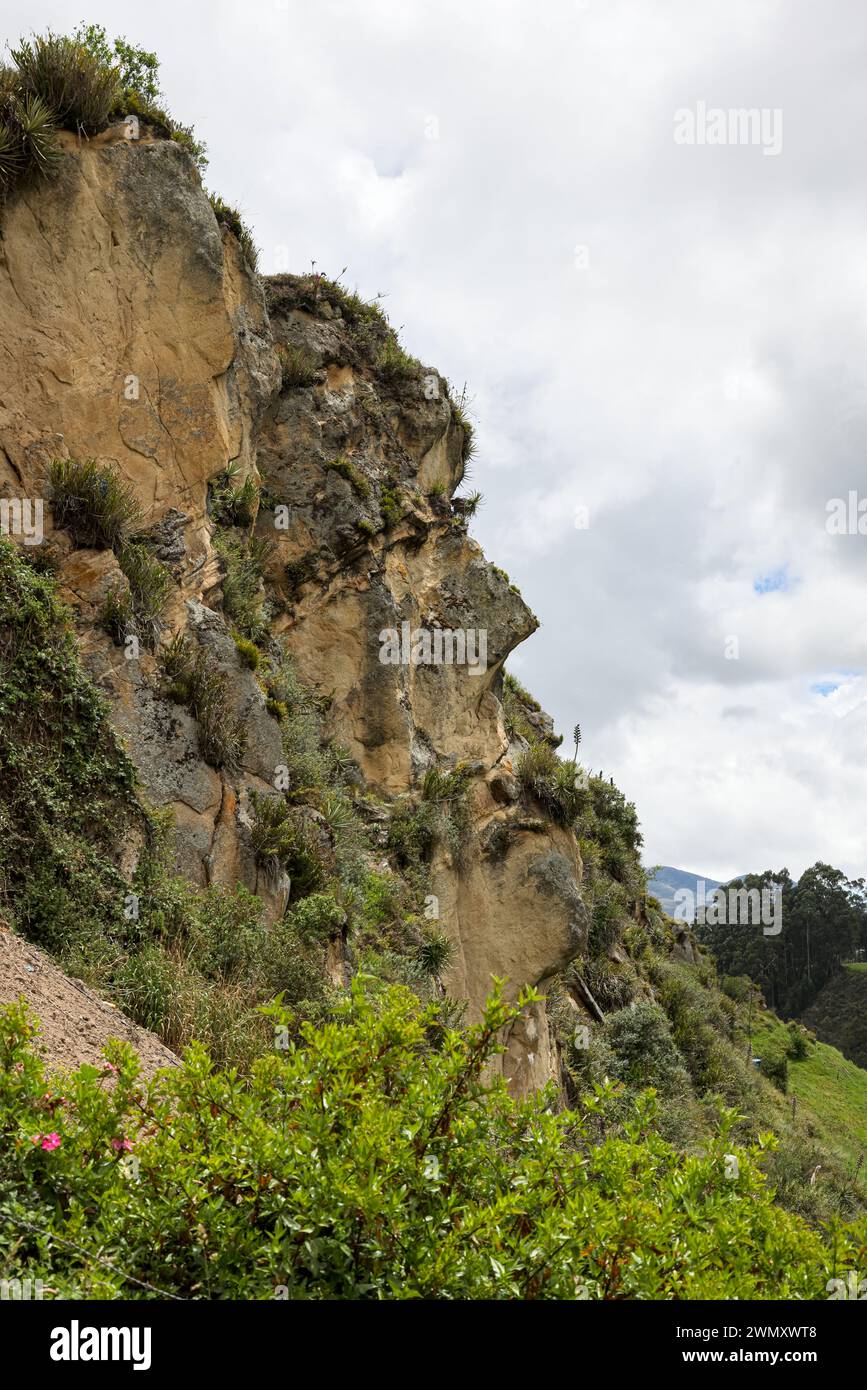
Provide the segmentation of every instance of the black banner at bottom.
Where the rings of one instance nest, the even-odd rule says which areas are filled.
[[[503,1375],[502,1352],[507,1352],[509,1374],[523,1370],[536,1375],[573,1360],[575,1372],[597,1362],[614,1370],[701,1378],[710,1370],[760,1369],[771,1376],[797,1367],[828,1377],[859,1361],[867,1328],[859,1304],[867,1298],[845,1292],[827,1302],[533,1303],[393,1302],[389,1303],[69,1302],[14,1299],[0,1302],[0,1335],[6,1355],[21,1357],[25,1373],[36,1373],[40,1386],[130,1375],[141,1381],[147,1376],[253,1373],[257,1378],[296,1371],[320,1359],[330,1378],[342,1368],[397,1380],[424,1369],[440,1353],[439,1375],[458,1361],[464,1381],[477,1357],[480,1374]],[[410,1360],[395,1360],[406,1338],[412,1338]]]

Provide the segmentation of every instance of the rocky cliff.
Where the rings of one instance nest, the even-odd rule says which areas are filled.
[[[286,701],[269,677],[286,653],[317,700],[325,735],[341,752],[357,813],[367,825],[369,861],[398,874],[389,827],[435,787],[459,789],[462,812],[450,835],[433,836],[422,882],[426,911],[455,944],[441,985],[476,1017],[495,976],[541,988],[586,946],[588,923],[577,840],[520,790],[513,764],[527,741],[503,715],[503,662],[538,624],[516,590],[467,534],[467,504],[456,497],[471,446],[471,430],[442,375],[406,356],[380,312],[322,276],[258,278],[233,233],[219,223],[188,153],[144,127],[135,141],[113,125],[87,142],[66,134],[56,177],[21,190],[4,210],[0,251],[0,496],[46,500],[44,550],[72,612],[85,668],[110,701],[111,719],[137,771],[142,803],[171,813],[173,858],[181,873],[199,887],[240,883],[263,900],[272,926],[298,891],[284,861],[263,855],[255,829],[262,803],[284,793]],[[71,525],[52,527],[52,467],[57,459],[94,460],[127,483],[139,508],[132,542],[172,576],[156,622],[135,625],[135,582],[116,547],[87,544]],[[512,1033],[503,1065],[517,1091],[543,1083],[557,1068],[544,1008],[535,1005]],[[485,649],[482,662],[407,660],[405,646],[388,657],[385,644],[422,631],[432,643],[457,633]],[[202,707],[191,694],[193,669],[210,671],[235,739],[234,750],[208,750]],[[295,784],[288,801],[324,863],[335,847],[319,801]],[[344,982],[356,964],[346,929],[334,933],[327,952],[330,977]],[[131,835],[119,857],[130,883],[146,837]],[[109,601],[121,602],[119,624],[104,619]]]

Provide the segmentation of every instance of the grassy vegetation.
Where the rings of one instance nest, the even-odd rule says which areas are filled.
[[[353,489],[364,501],[368,501],[370,497],[370,487],[368,481],[352,462],[345,456],[341,455],[325,463],[326,471],[332,471],[349,483]]]
[[[46,104],[58,126],[75,130],[84,135],[94,134],[104,127],[121,99],[123,89],[119,68],[109,65],[77,39],[49,33],[44,36],[34,36],[10,50],[22,96],[39,99]]]
[[[251,271],[256,272],[258,268],[259,253],[250,230],[237,208],[226,203],[218,194],[210,193],[209,200],[219,225],[227,228],[235,237]]]
[[[0,542],[0,766],[0,902],[12,923],[28,938],[69,960],[76,938],[98,940],[105,928],[122,931],[125,885],[116,868],[116,856],[125,834],[133,832],[142,820],[133,794],[134,768],[111,732],[105,703],[81,672],[69,617],[55,599],[55,581],[26,564],[6,539]]]
[[[850,963],[845,965],[827,982],[802,1016],[803,1021],[827,1042],[832,1044],[860,1067],[867,1067],[867,963]]]
[[[234,529],[217,527],[214,534],[214,545],[223,563],[223,609],[242,637],[254,643],[265,642],[270,632],[270,614],[262,586],[267,564],[273,550],[273,543]]]
[[[277,350],[282,372],[282,386],[284,390],[299,389],[313,385],[317,376],[317,366],[313,357],[305,348],[288,344],[278,346]]]
[[[379,504],[384,526],[387,531],[392,530],[397,526],[407,510],[406,500],[399,488],[392,486],[383,489],[380,496]]]
[[[129,543],[122,546],[118,552],[118,561],[128,584],[127,590],[113,589],[107,597],[101,615],[103,623],[116,642],[123,643],[130,634],[136,635],[147,648],[153,649],[157,640],[161,625],[160,621],[174,586],[171,576],[166,568],[153,557],[145,545]]]
[[[501,697],[505,728],[510,740],[521,738],[530,744],[534,738],[534,732],[527,718],[528,711],[539,712],[540,705],[511,673],[504,671]]]
[[[835,1047],[810,1039],[804,1058],[787,1056],[787,1096],[796,1101],[795,1111],[810,1126],[816,1137],[842,1160],[853,1175],[861,1161],[861,1178],[867,1178],[867,1085],[867,1071],[844,1057]],[[757,1016],[751,1031],[752,1046],[757,1056],[786,1055],[791,1045],[789,1027],[770,1012],[763,1011]]]
[[[52,462],[49,474],[51,502],[55,525],[69,531],[75,544],[82,547],[115,548],[122,545],[129,533],[141,520],[141,510],[131,486],[124,481],[116,468],[99,464],[94,458],[84,460],[57,459]]]
[[[243,722],[233,714],[228,689],[228,680],[206,648],[196,646],[182,635],[176,635],[160,655],[166,680],[168,696],[187,707],[197,722],[200,753],[204,760],[214,767],[224,767],[230,771],[239,769],[245,746],[246,734]]]
[[[381,377],[386,381],[392,383],[416,378],[420,370],[420,363],[402,348],[394,331],[390,330],[388,336],[380,349],[376,359],[376,366]]]
[[[474,426],[469,413],[469,405],[466,385],[458,396],[450,397],[453,421],[461,432],[461,455],[463,466],[463,477],[467,476],[468,468],[477,451],[477,443]]]

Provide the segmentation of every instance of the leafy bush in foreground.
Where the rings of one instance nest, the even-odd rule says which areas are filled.
[[[736,1150],[737,1168],[727,1161],[731,1112],[703,1155],[684,1157],[652,1131],[650,1098],[645,1095],[621,1137],[588,1143],[587,1124],[605,1105],[611,1089],[599,1087],[580,1113],[554,1113],[547,1096],[517,1102],[484,1078],[499,1033],[519,1012],[494,995],[479,1026],[464,1032],[439,1026],[439,1014],[397,987],[367,996],[359,982],[333,1023],[302,1026],[302,1041],[257,1060],[248,1081],[215,1069],[199,1045],[190,1048],[183,1066],[143,1085],[130,1049],[113,1043],[104,1072],[86,1065],[60,1086],[47,1079],[33,1049],[33,1026],[20,1005],[6,1008],[0,1019],[0,1254],[16,1277],[42,1277],[61,1297],[318,1298],[824,1298],[828,1279],[860,1266],[867,1226],[838,1229],[829,1247],[797,1218],[775,1207],[751,1151]],[[282,1025],[278,1008],[270,1010],[278,1038]]]

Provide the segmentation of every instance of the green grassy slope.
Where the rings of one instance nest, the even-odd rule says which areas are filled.
[[[867,964],[850,964],[843,967],[824,987],[802,1017],[802,1021],[824,1041],[836,1047],[848,1058],[862,1067],[867,1067]]]
[[[788,1058],[787,1096],[796,1100],[795,1112],[819,1141],[839,1157],[849,1172],[854,1174],[860,1160],[867,1152],[867,1071],[846,1058],[837,1048],[821,1041],[808,1044],[808,1055],[801,1060]],[[768,1048],[778,1051],[784,1047],[789,1035],[787,1026],[769,1012],[762,1014],[752,1036],[755,1054],[760,1056]]]

